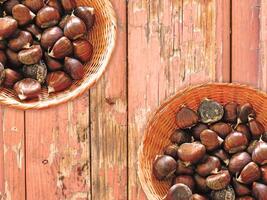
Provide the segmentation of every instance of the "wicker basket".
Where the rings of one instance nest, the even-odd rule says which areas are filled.
[[[156,180],[152,174],[152,164],[156,155],[163,153],[163,148],[170,143],[169,138],[172,133],[177,127],[175,121],[176,114],[181,105],[185,105],[196,110],[198,107],[201,100],[206,97],[217,101],[223,104],[233,101],[242,104],[247,102],[251,102],[257,113],[257,119],[267,127],[267,94],[252,88],[247,87],[243,85],[235,84],[212,83],[208,84],[191,87],[177,93],[176,95],[166,102],[158,109],[149,122],[145,131],[143,142],[140,147],[138,156],[139,166],[138,173],[142,187],[149,200],[160,200],[164,198],[170,186],[170,182],[161,182]]]
[[[78,5],[85,5],[94,7],[96,12],[96,23],[94,27],[88,35],[88,40],[93,44],[94,48],[94,52],[91,61],[85,65],[86,71],[85,77],[81,80],[75,81],[71,87],[66,90],[62,92],[48,95],[47,89],[43,87],[41,97],[39,100],[34,100],[21,102],[17,97],[14,91],[9,89],[3,88],[0,89],[0,103],[14,108],[21,109],[38,109],[48,107],[62,103],[72,99],[82,94],[94,85],[101,76],[105,70],[109,61],[115,45],[116,35],[116,29],[117,27],[115,14],[111,4],[109,0],[76,0]]]

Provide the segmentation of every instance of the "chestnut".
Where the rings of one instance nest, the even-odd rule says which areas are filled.
[[[25,29],[26,30],[31,33],[33,37],[34,37],[39,41],[41,38],[42,31],[34,24],[30,24],[26,26]]]
[[[236,126],[235,130],[238,132],[240,132],[244,134],[245,136],[246,134],[247,139],[250,140],[251,138],[251,134],[248,126],[244,124],[240,124]]]
[[[68,57],[65,57],[64,62],[64,67],[66,71],[72,78],[72,79],[77,80],[79,80],[83,78],[85,74],[85,69],[81,62],[76,59]]]
[[[264,126],[259,121],[255,119],[249,119],[249,125],[250,131],[253,137],[254,138],[256,139],[260,138],[263,133],[264,135],[265,130]]]
[[[178,127],[182,129],[190,128],[197,124],[198,120],[199,120],[198,117],[197,113],[191,109],[186,107],[182,107],[178,112],[176,115],[176,122]]]
[[[63,9],[62,5],[61,5],[60,1],[56,0],[47,0],[47,5],[55,8],[60,12],[58,13],[62,14],[64,12]]]
[[[207,186],[206,179],[197,174],[194,174],[194,178],[196,185],[197,189],[202,192],[209,192],[210,190],[211,189]]]
[[[80,60],[80,61],[84,63],[90,61],[90,60],[92,56],[93,51],[93,47],[91,43],[84,39],[78,39],[73,42],[74,56],[75,57]]]
[[[53,26],[57,24],[59,24],[58,23],[60,19],[60,15],[59,11],[55,8],[50,6],[46,6],[39,10],[36,17],[36,24],[41,28],[48,28]]]
[[[72,82],[71,78],[65,73],[61,71],[55,71],[57,72],[52,72],[47,75],[46,84],[47,82],[48,88],[48,93],[50,93],[62,91],[71,86]]]
[[[252,140],[249,144],[248,149],[247,147],[247,152],[250,154],[252,154],[259,141],[257,140]]]
[[[231,173],[236,174],[234,173],[239,173],[246,165],[252,161],[251,156],[246,152],[239,152],[241,153],[237,153],[232,156],[230,160],[228,168]]]
[[[192,195],[192,192],[189,187],[184,184],[180,183],[173,185],[168,192],[166,198],[164,199],[169,200],[189,200]]]
[[[74,9],[74,15],[78,17],[83,20],[86,25],[88,31],[92,28],[95,22],[95,12],[94,8],[86,6],[80,6]]]
[[[39,97],[41,93],[41,85],[37,80],[29,78],[27,78],[17,82],[14,86],[14,90],[15,90],[20,100],[27,100]]]
[[[7,39],[9,37],[16,31],[18,24],[16,20],[10,17],[2,17],[4,18],[0,18],[0,40]]]
[[[208,151],[212,151],[220,147],[220,146],[223,142],[223,139],[218,136],[217,133],[209,129],[206,129],[202,131],[200,135],[200,139],[202,144],[205,145],[205,146]]]
[[[52,27],[47,29],[46,29],[43,33],[41,37],[41,45],[44,49],[48,49],[52,47],[53,47],[53,46],[56,42],[57,41],[63,36],[63,31],[58,27]]]
[[[7,45],[7,42],[4,40],[0,40],[0,48],[1,50],[5,50]]]
[[[21,66],[23,64],[19,61],[18,57],[18,53],[15,52],[8,48],[6,51],[6,54],[8,61],[12,66],[13,67],[17,68]]]
[[[48,55],[54,58],[58,59],[62,59],[66,57],[67,56],[71,55],[73,52],[73,46],[71,42],[67,37],[63,36],[55,43],[52,49],[49,53]]]
[[[267,164],[267,143],[262,141],[259,141],[254,149],[252,153],[252,160],[260,165],[264,165]]]
[[[222,104],[221,106],[218,102],[208,99],[204,99],[201,103],[198,109],[198,112],[200,116],[202,122],[207,124],[214,123],[222,119],[222,118],[224,114],[224,110]]]
[[[190,198],[190,200],[208,200],[208,198],[202,195],[198,194],[193,194]]]
[[[267,184],[267,165],[266,165],[264,166],[263,166],[260,168],[263,182],[266,184]]]
[[[187,143],[191,142],[191,137],[190,133],[184,130],[178,129],[176,129],[170,137],[170,141],[173,143],[178,144],[176,145],[181,145],[183,143]]]
[[[28,8],[34,12],[38,12],[43,6],[44,8],[45,3],[44,5],[44,0],[23,0],[23,4],[28,7]]]
[[[31,78],[36,80],[41,83],[44,83],[46,79],[47,73],[47,69],[46,64],[42,61],[39,62],[39,63],[31,65],[24,65],[22,69],[22,70],[24,77]]]
[[[228,185],[225,189],[221,190],[217,190],[217,191],[215,190],[211,192],[211,199],[214,200],[234,200],[236,199],[235,194],[233,187],[229,185],[229,187]]]
[[[223,170],[221,171],[216,174],[208,176],[206,179],[207,186],[213,190],[220,190],[226,188],[229,184],[231,180],[231,177],[228,170]]]
[[[265,142],[267,142],[267,132],[266,132],[262,135],[261,139]]]
[[[178,175],[183,175],[181,174],[186,175],[192,175],[194,172],[194,170],[192,166],[185,166],[185,164],[180,160],[177,161],[177,166],[175,174]]]
[[[210,126],[210,129],[216,132],[221,138],[225,138],[226,136],[232,132],[232,128],[229,124],[222,122],[218,122]]]
[[[208,129],[208,126],[207,125],[202,123],[198,123],[198,124],[193,127],[192,126],[191,132],[192,130],[192,134],[194,138],[194,139],[199,140],[200,140],[200,134],[203,130]]]
[[[59,27],[62,29],[64,29],[65,26],[71,15],[67,15],[63,16],[59,23]]]
[[[86,26],[84,22],[79,18],[75,16],[70,16],[67,21],[64,28],[64,35],[70,39],[73,40],[75,40],[82,37],[86,34]]]
[[[7,62],[7,58],[5,52],[1,50],[0,51],[0,63],[4,66],[5,66]]]
[[[238,178],[237,179],[238,182],[246,184],[250,184],[255,181],[256,181],[261,178],[261,173],[260,169],[256,163],[252,162],[251,162],[247,164],[242,170]]]
[[[36,16],[29,8],[22,4],[19,4],[15,5],[12,9],[12,14],[15,20],[16,19],[18,23],[18,24],[22,26],[27,24],[32,21],[35,17]]]
[[[74,0],[61,0],[61,3],[66,13],[67,11],[67,13],[72,11],[73,11],[73,10],[76,6],[76,1]]]
[[[177,155],[178,146],[174,144],[170,145],[169,145],[164,148],[164,154],[167,155],[171,156],[172,157],[176,160],[178,159],[178,153]]]
[[[193,178],[191,177],[193,176],[185,175],[180,175],[176,177],[175,177],[173,181],[173,185],[181,183],[187,185],[190,189],[192,191],[196,190],[195,189],[195,182]]]
[[[25,48],[29,48],[32,44],[33,43],[33,39],[31,33],[30,33],[26,31],[20,31],[17,37],[13,39],[9,40],[8,45],[8,47],[14,51],[16,51],[16,52],[21,50]]]
[[[15,5],[20,4],[19,0],[9,0],[3,3],[3,8],[8,15],[12,15],[12,9]]]
[[[47,66],[50,71],[55,71],[59,70],[63,68],[63,64],[59,61],[51,57],[46,53],[45,54],[45,59]]]
[[[212,154],[221,160],[221,162],[222,160],[227,167],[229,164],[229,156],[223,149],[219,149],[217,150]]]
[[[15,83],[22,79],[22,76],[19,74],[21,73],[19,73],[14,70],[8,68],[6,69],[5,70],[5,75],[4,86],[11,88],[13,87]]]
[[[244,196],[236,198],[236,200],[255,200],[253,197],[249,196]]]
[[[162,180],[167,179],[174,175],[174,174],[176,170],[176,163],[175,159],[170,156],[166,155],[160,155],[162,156],[157,156],[153,164],[153,173],[157,180]]]
[[[20,62],[26,65],[30,65],[38,63],[41,60],[42,56],[42,50],[40,46],[41,45],[34,45],[29,48],[24,50],[21,50],[18,54],[18,58]]]
[[[242,196],[249,195],[251,193],[249,188],[245,185],[240,183],[234,178],[233,177],[233,182],[232,180],[233,186],[235,191],[238,196]]]
[[[239,132],[234,132],[230,134],[225,138],[224,144],[224,148],[227,152],[231,154],[236,153],[242,151],[246,148],[248,144],[248,140],[246,136],[243,134]]]
[[[208,157],[204,162],[197,165],[196,170],[197,173],[202,176],[205,177],[211,174],[217,173],[221,168],[221,164],[219,159],[216,157],[212,156],[208,156]]]
[[[3,65],[0,61],[0,87],[2,85],[5,79],[5,70]]]
[[[249,103],[245,103],[247,104],[242,105],[240,109],[240,111],[238,117],[238,124],[243,123],[247,123],[250,115],[251,118],[255,118],[256,117],[256,113],[253,108],[253,106]]]
[[[206,149],[204,145],[198,142],[194,142],[192,143],[184,143],[179,147],[178,151],[178,155],[179,159],[185,163],[187,165],[194,164],[201,160],[204,156],[206,152]]]
[[[254,197],[258,200],[266,200],[267,194],[267,185],[261,183],[255,182],[252,185],[252,192]]]
[[[224,107],[224,114],[223,119],[225,122],[232,123],[236,123],[237,119],[238,111],[238,104],[234,102],[229,102],[231,103],[227,103]]]

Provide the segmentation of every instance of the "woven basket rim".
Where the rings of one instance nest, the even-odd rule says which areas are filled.
[[[82,95],[87,91],[91,89],[99,80],[104,74],[113,55],[117,40],[117,16],[112,4],[109,0],[104,2],[108,8],[109,6],[109,12],[108,14],[109,20],[107,24],[110,24],[113,28],[109,31],[112,31],[110,35],[114,35],[113,40],[110,41],[106,55],[106,59],[101,64],[103,67],[98,70],[97,73],[94,74],[94,78],[90,82],[86,82],[77,87],[66,95],[57,99],[52,100],[48,98],[43,101],[29,102],[18,101],[6,102],[4,98],[0,98],[0,102],[1,106],[4,106],[20,110],[28,110],[32,109],[39,110],[54,106],[56,106],[65,103],[74,99]]]
[[[165,107],[177,98],[186,94],[187,91],[189,91],[204,87],[211,86],[224,86],[244,88],[250,90],[267,98],[267,93],[253,86],[249,86],[249,85],[236,82],[228,83],[211,82],[207,82],[205,83],[193,85],[188,86],[178,91],[174,94],[166,99],[162,104],[156,108],[156,110],[151,113],[147,119],[147,122],[143,132],[144,133],[142,137],[140,146],[139,146],[137,159],[138,159],[137,163],[138,167],[137,172],[142,188],[148,199],[152,200],[156,198],[151,194],[151,191],[145,182],[145,176],[142,170],[141,163],[142,156],[144,148],[144,143],[147,136],[150,131],[152,125],[154,120],[152,119],[156,118]]]

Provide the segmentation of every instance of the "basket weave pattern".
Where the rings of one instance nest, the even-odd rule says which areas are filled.
[[[235,84],[212,83],[208,84],[188,88],[176,94],[176,95],[166,102],[158,109],[149,122],[145,131],[143,142],[140,147],[138,159],[139,163],[138,175],[143,189],[149,200],[160,200],[164,198],[169,188],[171,183],[163,181],[164,182],[157,181],[152,174],[152,164],[155,158],[155,156],[163,153],[163,149],[166,145],[170,144],[169,137],[177,127],[175,122],[176,114],[180,107],[180,106],[185,105],[195,110],[197,109],[202,99],[206,97],[215,100],[224,105],[225,104],[232,101],[243,104],[248,102],[252,104],[257,113],[257,119],[267,127],[267,94],[252,88],[243,85]]]
[[[112,53],[115,45],[116,35],[116,29],[117,27],[115,14],[111,4],[109,0],[77,0],[77,5],[90,6],[95,8],[96,16],[96,22],[93,28],[89,33],[87,39],[93,44],[94,49],[93,55],[91,61],[85,64],[86,74],[82,80],[75,81],[71,87],[66,90],[62,92],[48,95],[47,88],[43,87],[40,100],[36,100],[21,102],[13,90],[5,88],[0,88],[0,103],[14,108],[21,109],[38,109],[52,106],[57,105],[70,100],[82,94],[94,85],[104,72],[106,68]]]

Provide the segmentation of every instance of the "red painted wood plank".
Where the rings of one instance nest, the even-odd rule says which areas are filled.
[[[209,81],[229,81],[229,62],[230,58],[229,43],[230,1],[206,1],[202,0],[196,1],[191,0],[177,1],[168,0],[161,1],[130,0],[128,9],[129,25],[129,62],[128,91],[129,99],[128,103],[129,109],[129,135],[128,140],[129,150],[128,154],[129,158],[129,200],[141,199],[145,199],[137,175],[137,153],[141,142],[142,136],[147,120],[150,115],[162,101],[181,88],[193,84]],[[225,27],[225,30],[219,26]]]
[[[265,91],[267,91],[267,2],[265,1],[261,1],[260,18],[260,73],[261,77],[260,82],[260,87]]]
[[[34,111],[26,111],[26,169],[27,199],[31,200],[40,199],[54,200],[57,199],[86,199],[90,198],[90,162],[89,139],[89,102],[88,93],[73,101],[63,105],[44,110]]]
[[[91,129],[92,169],[92,199],[124,200],[127,199],[127,121],[126,74],[126,1],[122,0],[113,0],[113,5],[117,14],[118,24],[118,38],[114,54],[105,74],[96,86],[91,91]]]

